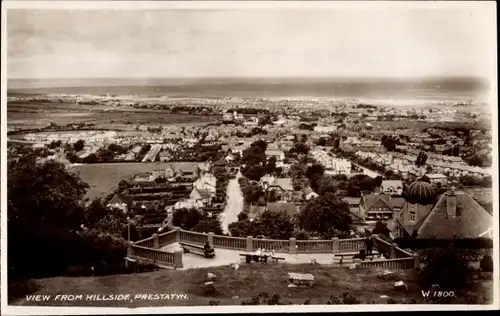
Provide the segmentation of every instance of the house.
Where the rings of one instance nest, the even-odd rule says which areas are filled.
[[[462,191],[456,191],[453,189],[441,195],[436,203],[420,218],[413,218],[417,222],[412,226],[405,226],[405,219],[403,215],[399,219],[400,228],[404,230],[407,235],[415,235],[419,239],[433,239],[442,240],[465,239],[478,238],[488,236],[488,232],[493,228],[493,216],[489,213],[468,194]]]
[[[446,184],[447,180],[447,178],[445,175],[441,174],[426,174],[427,178],[429,178],[430,182],[435,185],[437,185],[439,182],[439,185],[443,185]]]
[[[266,189],[265,188],[266,195],[269,199],[269,194],[273,193],[278,200],[282,200],[288,201],[292,199],[293,195],[293,190],[292,179],[290,178],[276,178],[272,183],[268,185]]]
[[[112,209],[118,209],[122,211],[124,212],[122,213],[127,213],[131,203],[128,198],[127,198],[121,194],[118,193],[117,192],[107,204],[107,208]]]
[[[167,152],[160,152],[159,154],[159,158],[160,162],[167,162],[171,160],[172,160],[173,157],[171,153]]]
[[[262,186],[265,191],[269,185],[273,183],[276,178],[272,176],[268,175],[264,175],[260,180],[260,183]]]
[[[189,199],[200,203],[206,206],[206,205],[210,205],[211,199],[215,194],[216,193],[209,190],[205,190],[198,188],[195,187],[191,192],[189,198]]]
[[[357,197],[344,197],[342,200],[348,204],[350,212],[356,216],[356,218],[360,218],[360,211],[359,207],[361,198]]]
[[[402,195],[403,191],[403,184],[401,180],[383,180],[381,184],[381,192],[386,194],[393,195]]]
[[[303,192],[304,198],[305,200],[309,200],[311,199],[320,196],[317,193],[312,190],[310,186],[308,186],[304,188]]]
[[[393,217],[394,213],[393,209],[390,203],[390,196],[385,194],[366,194],[361,197],[359,208],[359,216],[362,220],[367,221],[377,221],[390,219]]]
[[[271,150],[267,149],[265,153],[268,158],[271,157],[275,157],[277,162],[282,162],[285,158],[285,153],[281,150]]]

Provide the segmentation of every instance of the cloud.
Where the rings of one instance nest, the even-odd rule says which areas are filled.
[[[17,10],[8,12],[8,75],[12,77],[50,76],[67,77],[99,76],[104,77],[153,76],[383,76],[472,75],[483,75],[489,68],[492,37],[488,36],[492,31],[490,20],[480,11],[446,10],[265,10],[84,10]]]

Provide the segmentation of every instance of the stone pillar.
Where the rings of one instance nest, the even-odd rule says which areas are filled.
[[[253,252],[253,236],[247,236],[246,243],[246,251],[249,252]]]
[[[208,235],[208,241],[212,248],[214,248],[214,234],[213,232],[209,232]]]
[[[414,268],[415,270],[419,270],[420,268],[420,256],[418,254],[414,254],[413,256],[414,262]]]
[[[396,243],[392,243],[391,245],[390,254],[390,258],[393,259],[397,258],[396,255],[396,249],[397,245]]]
[[[133,256],[134,254],[134,249],[132,247],[133,243],[132,242],[128,242],[127,253],[127,257],[129,257],[129,258]]]
[[[339,253],[340,251],[340,246],[339,239],[338,237],[334,237],[333,239],[332,237],[332,252],[335,253]]]
[[[180,229],[181,231],[180,227],[175,227],[176,235],[176,242],[180,242],[181,241],[180,238]]]
[[[292,254],[297,254],[297,250],[296,239],[292,237],[291,239],[290,237],[289,244],[289,253]]]
[[[174,269],[182,268],[183,267],[182,256],[182,251],[178,250],[174,252]]]
[[[157,249],[158,248],[160,247],[159,242],[159,237],[157,233],[155,233],[152,235],[153,239],[153,248]]]

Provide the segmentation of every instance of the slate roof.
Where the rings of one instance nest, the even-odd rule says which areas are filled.
[[[493,223],[493,217],[468,194],[464,192],[456,192],[456,202],[457,216],[452,216],[448,214],[449,203],[446,194],[442,194],[435,206],[423,221],[418,231],[418,238],[425,239],[429,239],[433,238],[438,239],[469,238],[476,238],[483,233],[492,227]]]
[[[361,197],[360,205],[363,204],[365,211],[369,211],[373,205],[374,206],[379,200],[382,200],[388,207],[388,208],[392,210],[392,206],[390,204],[389,200],[389,196],[384,194],[368,194]]]

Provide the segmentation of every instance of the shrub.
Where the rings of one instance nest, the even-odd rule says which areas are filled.
[[[419,274],[419,283],[426,288],[430,288],[432,285],[437,284],[444,290],[457,290],[464,289],[467,285],[471,275],[469,270],[467,261],[463,258],[455,248],[449,247],[442,247],[428,250],[423,254],[428,257],[428,262]]]
[[[488,255],[484,255],[480,262],[480,267],[483,272],[493,272],[493,260],[491,256]]]
[[[37,283],[34,281],[30,279],[21,279],[13,282],[9,282],[8,287],[8,298],[9,302],[33,293],[37,291],[39,287]]]

